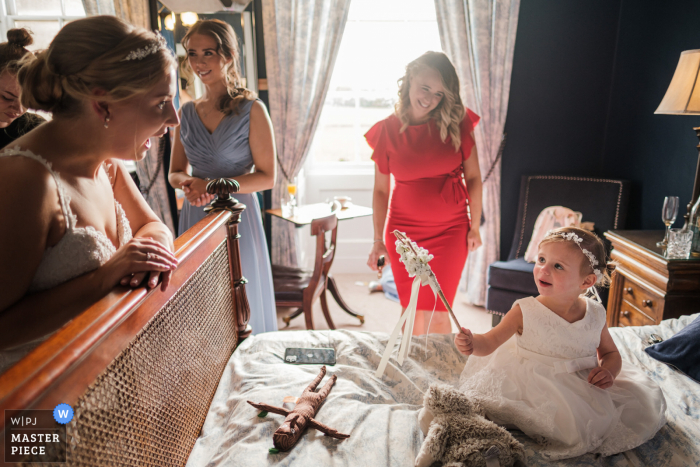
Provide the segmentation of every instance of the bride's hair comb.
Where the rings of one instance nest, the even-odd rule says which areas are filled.
[[[158,52],[159,50],[167,48],[167,42],[159,32],[156,32],[156,38],[149,44],[143,47],[131,51],[120,61],[141,60],[150,55]]]

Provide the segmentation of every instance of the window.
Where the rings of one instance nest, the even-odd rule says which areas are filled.
[[[28,49],[33,51],[47,48],[54,36],[66,23],[86,16],[82,0],[3,0],[3,34],[1,42],[5,42],[7,30],[14,28],[26,28],[33,34],[34,42]]]
[[[312,145],[311,155],[314,165],[342,162],[360,164],[370,162],[371,150],[362,136],[372,125],[390,115],[398,98],[398,79],[405,73],[405,65],[427,51],[442,51],[441,47],[434,3],[429,0],[352,0],[347,21],[327,94]]]

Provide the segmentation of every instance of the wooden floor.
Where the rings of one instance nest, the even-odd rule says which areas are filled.
[[[370,273],[364,274],[333,274],[344,299],[353,310],[365,316],[365,322],[362,326],[359,321],[341,310],[329,293],[328,296],[331,315],[336,326],[341,329],[385,332],[390,333],[395,326],[400,316],[401,306],[397,303],[385,298],[382,292],[369,293],[368,285],[369,281],[376,280],[376,274]],[[477,333],[483,333],[491,329],[491,316],[482,308],[467,304],[463,294],[458,290],[453,309],[461,325]],[[278,308],[277,313],[279,330],[305,330],[303,314],[293,320],[289,327],[285,327],[282,317],[291,313],[294,309],[284,308]],[[320,307],[320,301],[314,305],[314,324],[317,329],[328,329]],[[458,331],[453,323],[453,332]]]

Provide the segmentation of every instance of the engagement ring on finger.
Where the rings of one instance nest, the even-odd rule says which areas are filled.
[[[154,256],[150,253],[147,253],[147,260],[150,261],[153,257]]]

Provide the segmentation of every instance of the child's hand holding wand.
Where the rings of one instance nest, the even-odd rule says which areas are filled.
[[[456,334],[454,342],[458,350],[463,354],[468,356],[473,353],[473,345],[474,345],[472,332],[462,326],[461,332]]]

